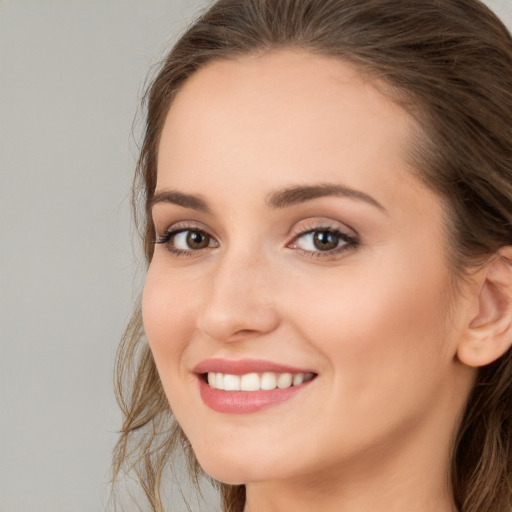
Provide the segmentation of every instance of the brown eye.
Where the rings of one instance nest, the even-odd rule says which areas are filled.
[[[210,236],[206,233],[199,231],[193,231],[189,230],[182,233],[186,233],[186,244],[188,248],[194,250],[198,250],[206,248],[210,246]]]
[[[334,228],[319,228],[317,229],[309,230],[302,233],[296,237],[292,244],[292,248],[299,249],[312,256],[333,256],[344,252],[357,246],[358,242],[355,238],[340,231]]]
[[[313,244],[315,248],[321,251],[326,251],[331,250],[337,248],[340,240],[340,237],[336,234],[330,231],[314,231],[313,234]]]
[[[211,235],[204,231],[199,229],[178,229],[176,230],[170,230],[164,235],[158,238],[155,243],[165,246],[168,251],[178,256],[187,254],[191,255],[196,251],[200,251],[205,249],[218,247],[218,243],[216,241]]]

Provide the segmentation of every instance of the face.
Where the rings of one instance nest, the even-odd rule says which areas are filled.
[[[447,444],[469,386],[455,355],[458,338],[457,302],[450,299],[451,273],[446,263],[442,201],[414,177],[405,157],[415,123],[370,81],[344,62],[301,52],[281,51],[265,55],[211,63],[191,77],[170,107],[159,146],[157,187],[152,212],[157,235],[154,256],[149,267],[143,301],[145,331],[170,405],[205,470],[221,482],[240,483],[319,477],[329,479],[405,450],[415,458],[449,450]]]

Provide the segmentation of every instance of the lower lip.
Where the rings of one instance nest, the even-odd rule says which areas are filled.
[[[269,391],[262,390],[258,391],[228,391],[216,389],[211,387],[204,381],[202,377],[198,378],[201,397],[204,403],[216,412],[235,414],[245,414],[257,412],[281,403],[290,399],[299,393],[312,381],[308,381],[300,385],[282,389],[277,388]]]

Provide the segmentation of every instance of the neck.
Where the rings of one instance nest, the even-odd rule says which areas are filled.
[[[247,500],[244,512],[283,512],[292,510],[296,512],[309,512],[313,510],[322,510],[322,512],[426,512],[457,512],[449,488],[441,483],[426,486],[424,480],[420,488],[415,480],[409,475],[397,475],[393,478],[376,478],[372,480],[346,482],[338,487],[325,489],[325,485],[314,484],[310,481],[301,485],[275,482],[271,484],[252,484],[247,487]]]

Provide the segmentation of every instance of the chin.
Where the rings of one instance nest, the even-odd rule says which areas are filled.
[[[242,485],[250,482],[254,482],[278,479],[285,475],[279,474],[283,468],[276,468],[275,461],[265,460],[260,456],[255,458],[246,452],[242,453],[235,450],[231,451],[227,446],[226,449],[230,453],[223,453],[195,454],[200,465],[205,472],[214,479],[222,483],[233,485]]]
[[[215,480],[222,483],[232,485],[243,485],[252,480],[251,476],[246,464],[238,464],[234,465],[229,461],[225,461],[221,458],[214,460],[208,459],[204,461],[198,458],[199,464],[206,473]]]

